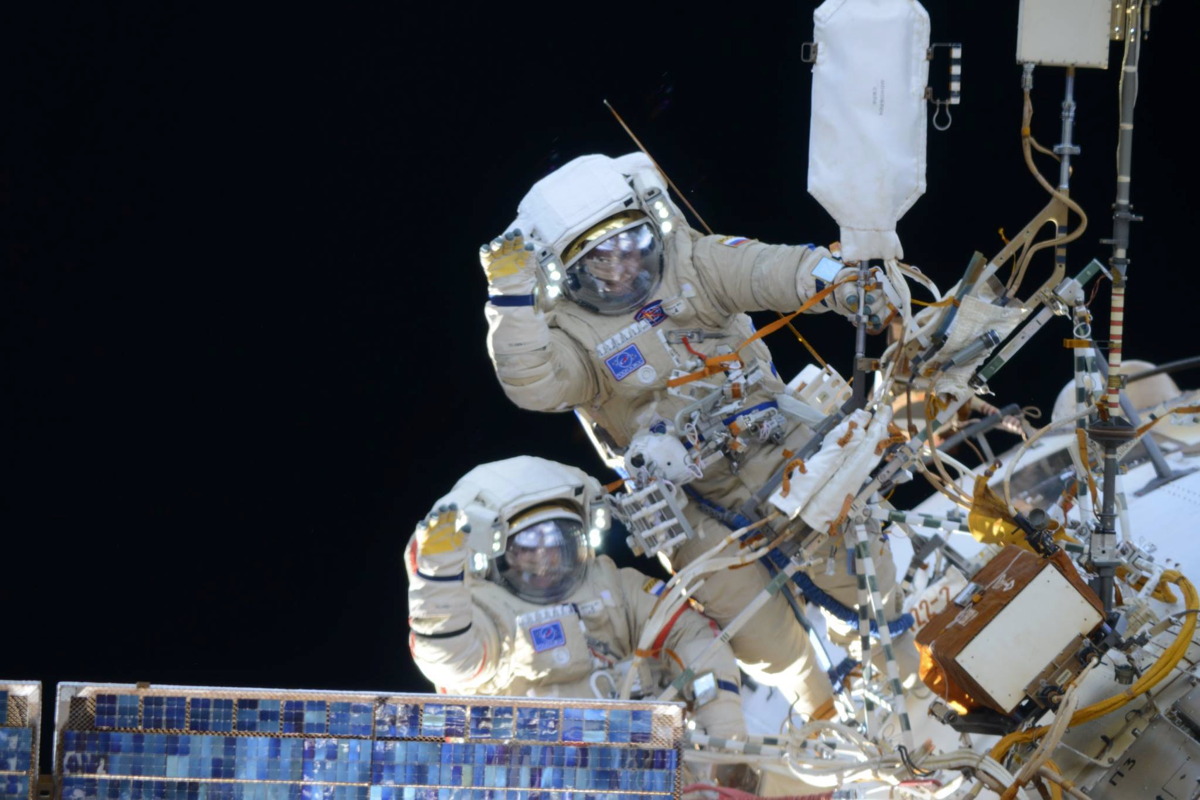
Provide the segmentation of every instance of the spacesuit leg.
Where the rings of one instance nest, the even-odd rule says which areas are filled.
[[[853,547],[846,547],[841,537],[831,540],[822,552],[825,560],[813,564],[806,572],[818,587],[843,605],[854,610],[858,604],[857,580],[852,566]],[[887,617],[891,619],[900,613],[900,599],[896,590],[896,569],[890,545],[878,537],[872,537],[871,550],[880,593],[885,606]],[[857,636],[856,627],[853,623],[851,627]]]
[[[805,630],[785,597],[777,592],[734,634],[729,642],[742,668],[757,681],[778,688],[793,704],[797,711],[807,714],[831,701],[832,688]],[[767,585],[769,576],[765,568],[758,563],[732,570],[728,569],[709,574],[695,596],[703,606],[705,614],[725,628]],[[677,569],[690,563],[713,546],[730,531],[715,519],[706,518],[693,523],[699,536],[684,543],[671,557],[669,568]]]
[[[829,542],[824,563],[816,563],[806,571],[817,587],[847,608],[857,609],[858,603],[857,579],[851,559],[853,547],[848,551],[840,537]],[[875,569],[879,591],[883,601],[885,618],[890,621],[902,614],[903,598],[897,587],[897,570],[890,545],[879,536],[872,536],[870,550]],[[861,640],[856,621],[848,622],[823,609],[829,640],[843,649],[856,660],[862,660]],[[910,634],[906,632],[893,638],[893,649],[902,678],[906,683],[910,675],[915,675],[917,667],[917,653]],[[873,660],[877,669],[884,669],[882,651]]]

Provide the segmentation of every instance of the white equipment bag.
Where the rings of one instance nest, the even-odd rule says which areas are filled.
[[[926,99],[930,26],[927,11],[915,0],[827,0],[814,11],[816,58],[813,74],[808,190],[839,224],[843,260],[900,259],[904,253],[895,230],[897,221],[925,191],[926,149]]]

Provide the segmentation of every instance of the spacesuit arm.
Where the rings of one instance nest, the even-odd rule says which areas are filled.
[[[436,542],[430,548],[428,538],[421,536],[420,528],[408,543],[404,559],[408,581],[408,605],[410,629],[410,648],[415,662],[425,676],[437,686],[455,691],[469,691],[492,680],[497,670],[501,653],[498,633],[493,622],[473,600],[470,588],[472,578],[465,573],[467,551],[461,539],[452,548],[441,550]]]
[[[807,313],[820,313],[831,310],[853,321],[857,320],[860,296],[857,266],[845,266],[825,248],[813,245],[774,245],[730,236],[704,236],[692,231],[692,262],[697,280],[704,286],[709,297],[728,314],[751,311],[772,310],[784,313],[797,310],[828,286],[834,289],[806,309]],[[885,269],[874,267],[868,273],[863,316],[871,333],[879,333],[903,303]]]
[[[685,667],[698,676],[711,672],[717,680],[717,695],[694,711],[693,718],[709,735],[728,738],[734,736],[746,737],[746,725],[740,697],[740,672],[732,651],[725,641],[710,649],[720,632],[714,621],[685,604],[655,637],[652,650],[657,651],[672,680],[677,679]],[[635,570],[626,568],[621,570],[623,587],[629,601],[630,625],[635,641],[640,640],[645,625],[658,599],[652,592],[653,581],[647,582],[646,576]],[[707,650],[710,654],[702,664],[699,659]]]
[[[600,385],[589,365],[586,353],[566,334],[550,325],[544,313],[531,305],[498,305],[494,298],[486,304],[485,311],[488,322],[488,351],[504,393],[519,407],[537,411],[561,411],[591,403],[598,394]]]
[[[833,278],[833,273],[826,274],[834,264],[827,249],[812,245],[772,245],[739,237],[704,236],[692,231],[692,261],[698,278],[709,296],[729,314],[752,311],[771,310],[787,312],[796,310]],[[818,303],[809,309],[810,313],[818,313],[837,308],[828,302]],[[822,265],[822,259],[831,259]]]

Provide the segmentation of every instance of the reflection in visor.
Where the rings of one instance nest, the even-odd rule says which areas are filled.
[[[588,548],[583,535],[582,523],[576,519],[552,519],[537,523],[514,534],[509,538],[504,555],[497,560],[497,572],[500,583],[522,599],[537,603],[557,602],[570,594],[583,576],[586,566]]]
[[[617,232],[593,245],[575,260],[567,269],[568,279],[565,290],[569,298],[585,306],[593,308],[603,314],[616,314],[631,310],[644,302],[657,285],[662,269],[662,246],[650,222],[642,222],[634,226]]]

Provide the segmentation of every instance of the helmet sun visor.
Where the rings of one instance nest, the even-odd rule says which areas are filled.
[[[515,521],[504,552],[495,563],[497,581],[518,597],[532,603],[545,604],[560,602],[569,596],[584,577],[591,551],[587,541],[582,519],[576,514],[561,507],[545,509]]]
[[[621,214],[595,227],[568,249],[565,261],[567,276],[563,291],[572,300],[601,314],[614,315],[632,310],[644,303],[657,286],[661,277],[663,264],[663,251],[661,239],[651,222],[641,215]]]

